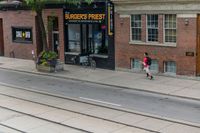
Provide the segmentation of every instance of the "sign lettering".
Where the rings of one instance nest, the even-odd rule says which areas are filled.
[[[65,19],[67,23],[103,23],[104,19],[105,21],[106,15],[103,13],[75,13],[65,12]]]

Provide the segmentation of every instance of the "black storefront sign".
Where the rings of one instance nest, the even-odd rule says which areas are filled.
[[[90,5],[82,5],[81,4],[79,8],[66,8],[63,10],[64,14],[65,40],[66,43],[65,48],[65,59],[66,63],[72,63],[71,59],[72,59],[76,58],[76,64],[79,64],[79,57],[83,56],[86,54],[92,54],[93,58],[96,62],[96,66],[100,68],[113,69],[115,68],[114,42],[114,5],[110,2],[106,1],[104,2],[97,2]],[[104,48],[106,52],[102,52],[102,48]]]
[[[100,23],[105,23],[106,16],[105,12],[100,11],[96,10],[98,11],[93,11],[87,10],[89,11],[77,10],[75,11],[73,10],[69,11],[65,11],[64,14],[65,12],[65,24],[75,23],[80,24],[88,24],[93,23],[91,24],[97,23],[102,24]]]

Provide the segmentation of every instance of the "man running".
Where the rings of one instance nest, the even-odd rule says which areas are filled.
[[[146,53],[145,51],[144,56],[143,63],[144,69],[146,72],[147,77],[150,77],[150,79],[153,79],[153,77],[150,71],[151,59],[148,55],[147,51]]]

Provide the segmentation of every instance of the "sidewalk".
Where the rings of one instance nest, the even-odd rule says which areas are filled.
[[[45,73],[39,72],[35,69],[35,65],[33,61],[31,60],[16,59],[14,58],[0,57],[0,68],[13,70],[39,74],[44,75],[48,75],[63,78],[72,79],[90,82],[107,85],[120,87],[144,91],[156,93],[169,95],[178,97],[182,97],[191,99],[200,100],[200,80],[197,79],[199,78],[193,78],[189,79],[189,77],[176,78],[172,77],[160,76],[155,76],[155,80],[150,80],[145,77],[147,75],[136,73],[128,72],[116,71],[100,69],[95,69],[95,70],[87,68],[84,68],[80,66],[65,65],[64,67],[65,71],[53,73]],[[192,80],[192,79],[196,79],[197,80]]]

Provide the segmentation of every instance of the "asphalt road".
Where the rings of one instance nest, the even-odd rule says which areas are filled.
[[[167,96],[155,94],[139,91],[125,89],[95,84],[85,82],[70,80],[56,78],[45,76],[16,72],[12,71],[2,70],[0,68],[0,82],[13,85],[20,87],[23,87],[36,90],[45,91],[51,93],[79,99],[86,100],[108,105],[117,106],[124,108],[147,113],[164,117],[196,123],[200,124],[200,101],[196,101]]]

